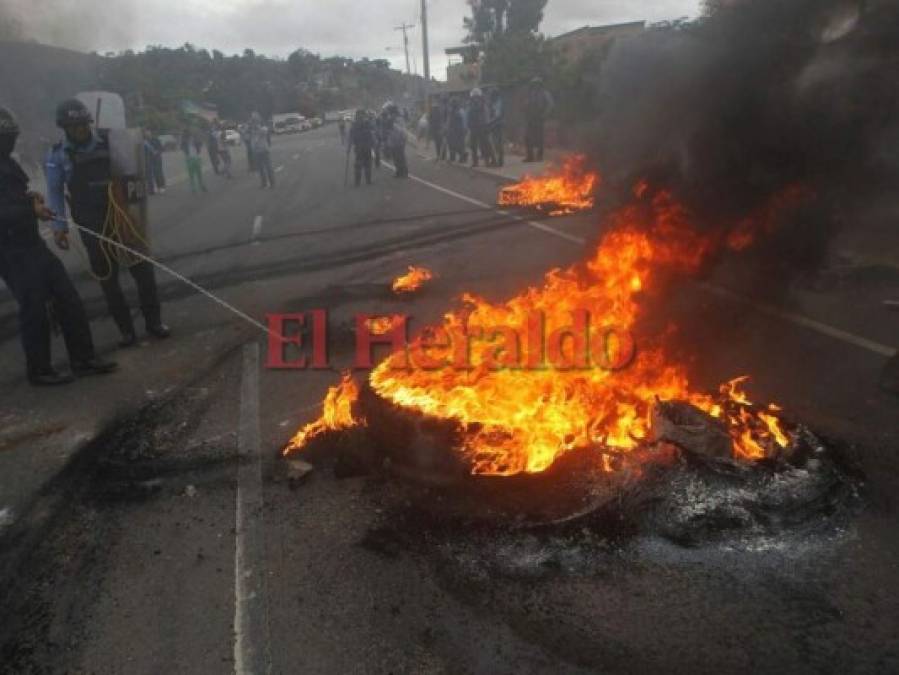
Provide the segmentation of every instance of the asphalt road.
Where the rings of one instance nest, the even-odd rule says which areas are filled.
[[[834,441],[865,476],[857,504],[837,512],[825,512],[802,528],[734,534],[684,546],[649,530],[608,537],[599,532],[522,534],[427,528],[416,522],[407,489],[378,475],[337,478],[327,455],[301,480],[277,452],[298,427],[316,416],[318,403],[350,355],[337,344],[330,372],[265,371],[263,336],[192,375],[189,386],[108,430],[57,481],[67,504],[23,557],[3,610],[1,671],[13,673],[637,673],[886,673],[899,671],[899,540],[895,539],[899,477],[899,401],[876,388],[885,359],[877,345],[895,346],[899,321],[878,308],[882,296],[897,289],[877,285],[798,293],[774,309],[720,291],[735,282],[733,270],[722,270],[706,284],[682,286],[660,319],[676,321],[697,382],[709,388],[736,375],[752,373],[754,397],[774,401]],[[438,318],[463,289],[499,299],[538,281],[547,269],[581,260],[597,232],[595,215],[528,224],[490,210],[498,183],[482,174],[427,162],[411,153],[414,181],[397,181],[383,168],[370,188],[343,188],[344,155],[332,128],[275,141],[278,189],[263,192],[235,152],[235,181],[207,177],[211,193],[192,196],[181,181],[152,202],[155,248],[168,265],[217,291],[241,286],[241,310],[258,319],[269,312],[329,309],[333,326],[343,326],[355,312],[404,311],[420,322]],[[387,282],[411,264],[425,264],[439,274],[434,286],[413,301],[398,302],[383,290]],[[166,279],[166,294],[174,308],[188,291]],[[84,296],[98,297],[85,279]]]

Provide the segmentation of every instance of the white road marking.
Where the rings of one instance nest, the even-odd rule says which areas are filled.
[[[485,209],[492,210],[498,214],[573,243],[582,245],[587,243],[586,239],[569,234],[539,222],[533,221],[507,211],[495,208],[494,206],[481,201],[461,194],[425,180],[410,174],[410,179],[425,185],[435,190],[457,199]],[[395,167],[388,162],[381,163],[395,171]]]
[[[254,219],[252,230],[252,240],[254,241],[258,240],[261,235],[263,223],[263,218],[261,215],[257,215]]]
[[[271,671],[270,635],[264,558],[264,511],[260,438],[259,391],[260,350],[257,342],[244,346],[242,375],[238,443],[239,464],[237,486],[235,533],[235,594],[234,635],[234,675],[260,675]]]
[[[884,357],[891,358],[896,354],[897,349],[849,332],[798,314],[786,311],[771,305],[760,303],[744,297],[728,289],[715,285],[703,283],[696,286],[709,293],[750,307],[758,312],[814,331],[845,343]]]
[[[847,344],[890,359],[897,353],[896,349],[801,315],[790,312],[746,298],[730,290],[712,284],[700,284],[699,287],[713,294],[751,307],[758,312],[819,333]],[[443,187],[410,174],[411,179],[432,189],[472,205],[491,210],[499,214],[520,222],[541,231],[579,245],[585,245],[588,240],[556,229],[548,225],[530,220]],[[392,169],[396,170],[389,162],[381,162]]]
[[[295,160],[299,160],[300,156],[300,153],[297,153],[293,155],[292,159]]]
[[[275,169],[275,173],[279,173],[283,171],[285,168],[285,166],[284,165],[280,165]]]

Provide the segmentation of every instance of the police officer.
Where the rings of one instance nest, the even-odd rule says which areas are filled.
[[[355,120],[349,131],[349,140],[348,153],[352,150],[355,155],[354,172],[355,186],[360,187],[362,180],[363,174],[368,185],[372,184],[372,155],[375,142],[375,132],[374,127],[365,110],[359,109],[356,113]]]
[[[553,110],[555,105],[552,96],[544,86],[542,78],[534,77],[531,82],[525,105],[526,133],[526,157],[525,162],[542,162],[544,158],[545,126],[546,120]]]
[[[91,127],[93,120],[85,105],[74,98],[62,103],[57,108],[56,123],[65,133],[65,140],[53,147],[46,163],[46,170],[50,207],[57,214],[53,225],[62,246],[68,247],[65,191],[67,187],[72,216],[76,224],[90,232],[80,231],[81,239],[88,253],[91,268],[99,279],[109,310],[121,333],[120,347],[131,347],[137,342],[132,316],[119,282],[119,267],[112,246],[91,235],[91,231],[103,235],[109,204],[109,188],[112,178],[110,149],[108,139],[102,132],[94,133]],[[153,267],[150,263],[142,261],[130,267],[130,272],[136,284],[147,333],[161,339],[169,337],[170,329],[163,323]]]
[[[55,216],[47,207],[42,196],[28,190],[29,179],[18,163],[11,157],[19,132],[18,124],[9,110],[0,107],[0,260],[7,273],[6,280],[19,306],[19,320],[22,343],[25,352],[28,378],[33,385],[48,386],[67,384],[73,381],[73,375],[59,373],[52,367],[50,323],[47,306],[53,307],[63,333],[73,373],[79,376],[107,374],[118,369],[115,363],[103,360],[96,356],[89,325],[79,296],[59,259],[49,250],[38,229],[38,220],[49,221]]]

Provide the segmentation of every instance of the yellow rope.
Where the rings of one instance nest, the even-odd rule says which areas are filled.
[[[100,233],[107,239],[122,244],[126,243],[126,237],[130,237],[129,241],[137,241],[149,250],[149,243],[135,224],[129,213],[119,205],[116,200],[112,182],[109,183],[108,190],[108,203],[106,216]],[[143,261],[139,258],[133,255],[125,248],[118,247],[101,240],[99,247],[106,262],[107,273],[103,274],[95,273],[88,259],[86,265],[92,277],[99,282],[107,281],[112,275],[114,262],[121,267],[132,267]],[[87,255],[79,246],[79,252],[83,258]]]

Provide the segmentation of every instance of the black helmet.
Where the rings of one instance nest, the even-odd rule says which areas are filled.
[[[58,127],[63,128],[85,124],[89,124],[94,121],[91,115],[84,103],[77,99],[70,99],[63,102],[57,107],[56,116],[56,123]]]
[[[8,109],[4,107],[0,107],[0,135],[16,135],[20,133],[20,128],[16,119],[12,112]]]

